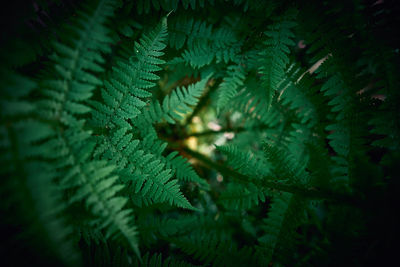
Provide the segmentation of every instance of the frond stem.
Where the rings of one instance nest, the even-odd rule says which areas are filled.
[[[240,182],[251,182],[258,186],[275,190],[297,194],[309,199],[321,199],[329,200],[335,202],[351,204],[359,204],[360,200],[356,199],[352,195],[334,192],[329,191],[320,189],[312,188],[306,188],[294,185],[280,183],[278,182],[274,182],[272,177],[264,177],[261,179],[254,177],[249,177],[233,170],[221,164],[215,162],[206,156],[196,151],[192,150],[188,148],[183,148],[184,152],[188,154],[192,157],[198,160],[208,167],[216,170],[226,177],[230,177]]]
[[[209,130],[201,132],[187,134],[184,138],[195,137],[207,136],[210,135],[224,133],[229,132],[238,133],[246,131],[262,130],[270,128],[270,126],[268,125],[260,125],[258,126],[249,128],[243,127],[229,127],[223,128],[219,130],[215,131],[213,130]]]

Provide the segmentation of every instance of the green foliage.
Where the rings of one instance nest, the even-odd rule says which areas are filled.
[[[292,28],[296,25],[294,21],[296,14],[296,10],[290,8],[286,13],[273,20],[272,24],[268,26],[268,30],[263,33],[268,37],[264,43],[265,49],[260,52],[260,56],[261,66],[260,71],[263,75],[262,76],[263,85],[267,91],[267,103],[269,106],[279,83],[285,76],[286,67],[289,62],[288,54],[290,53],[289,47],[294,45]]]
[[[155,86],[153,80],[160,79],[154,72],[161,70],[158,65],[166,63],[157,57],[164,55],[162,51],[166,46],[164,42],[166,38],[167,25],[166,18],[163,19],[156,28],[141,38],[139,43],[135,42],[133,49],[133,55],[127,60],[118,61],[108,79],[104,81],[105,89],[102,90],[102,97],[105,103],[97,102],[93,103],[97,110],[93,114],[93,118],[94,124],[102,128],[127,127],[131,127],[127,120],[135,118],[140,113],[139,109],[147,104],[140,99],[151,96],[147,90]]]
[[[296,235],[297,237],[296,229],[301,222],[306,204],[304,200],[290,193],[283,192],[275,196],[266,220],[264,218],[264,224],[262,227],[265,232],[265,234],[259,238],[260,245],[259,249],[263,254],[264,259],[266,262],[275,261],[286,263],[286,256],[293,252],[293,250],[296,246]]]
[[[175,124],[174,118],[177,120],[182,119],[183,115],[187,114],[193,110],[190,106],[194,106],[199,102],[199,98],[202,94],[206,84],[211,75],[209,75],[203,79],[199,82],[193,85],[189,85],[188,88],[176,88],[171,94],[166,96],[162,102],[162,106],[157,100],[151,103],[148,109],[143,110],[143,116],[145,123],[150,124],[156,123],[165,120],[171,124]]]
[[[216,0],[146,1],[90,0],[83,3],[76,1],[31,1],[32,10],[17,17],[2,39],[0,78],[0,136],[1,248],[4,264],[44,266],[381,266],[395,258],[395,238],[389,239],[397,230],[398,220],[393,218],[399,193],[398,170],[399,161],[399,47],[388,37],[398,36],[397,23],[398,5],[385,0],[374,3],[356,1],[320,2],[302,5],[295,1]]]
[[[239,86],[243,85],[243,82],[245,78],[245,74],[243,68],[240,66],[229,66],[228,69],[227,73],[228,77],[221,83],[218,89],[219,94],[218,96],[217,107],[220,108],[224,108],[230,100],[231,99],[236,95]]]

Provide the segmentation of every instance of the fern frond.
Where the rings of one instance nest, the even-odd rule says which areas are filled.
[[[293,262],[287,258],[294,257],[290,249],[295,246],[295,242],[297,233],[296,232],[297,228],[303,219],[304,215],[305,204],[304,199],[290,193],[280,192],[275,195],[269,212],[268,213],[268,218],[264,220],[264,225],[263,230],[267,233],[258,239],[261,245],[260,250],[262,253],[264,258],[264,262],[268,263],[276,261],[281,263],[286,261]]]
[[[179,10],[179,8],[183,8],[185,10],[189,9],[189,7],[193,10],[194,10],[199,7],[202,8],[204,7],[207,1],[210,5],[214,5],[215,0],[180,0],[176,1],[162,0],[152,0],[154,1],[139,0],[137,6],[137,10],[138,14],[148,14],[151,10],[153,8],[157,10],[162,9],[166,11],[177,10]]]
[[[69,199],[70,204],[80,201],[84,202],[88,210],[98,218],[93,223],[100,229],[106,229],[106,238],[116,238],[122,235],[138,256],[139,254],[138,246],[136,238],[136,229],[132,224],[130,216],[132,210],[123,208],[127,202],[127,198],[119,196],[116,194],[123,189],[124,185],[117,183],[118,176],[112,174],[116,166],[108,165],[106,161],[88,161],[92,155],[95,143],[88,141],[90,133],[77,131],[69,129],[57,138],[50,141],[55,150],[54,151],[60,151],[51,157],[59,158],[60,163],[58,167],[61,173],[61,184],[65,189],[69,189],[74,192]],[[83,142],[86,138],[86,143]]]
[[[101,0],[94,6],[90,5],[86,5],[78,15],[73,24],[66,26],[69,34],[65,34],[61,35],[61,40],[53,43],[55,53],[52,56],[53,66],[51,78],[43,80],[40,84],[42,94],[48,97],[48,99],[41,101],[41,107],[39,113],[49,119],[58,121],[66,125],[75,125],[77,122],[76,115],[87,113],[91,109],[81,102],[90,98],[95,87],[102,83],[92,72],[102,72],[104,60],[101,55],[102,52],[110,52],[108,44],[111,40],[108,35],[108,29],[104,25],[113,14],[115,7],[114,1]]]
[[[235,243],[231,242],[227,242],[227,237],[218,236],[218,234],[207,234],[207,232],[197,232],[178,238],[174,238],[173,241],[185,254],[192,255],[197,260],[202,261],[205,265],[222,266],[254,266],[254,260],[252,256],[254,252],[251,248],[243,247],[239,249]]]
[[[270,108],[272,99],[280,81],[285,77],[285,70],[289,60],[288,54],[290,53],[289,47],[295,44],[293,40],[294,35],[291,29],[297,24],[293,21],[296,15],[296,10],[289,9],[282,17],[276,19],[272,25],[268,26],[268,30],[263,33],[267,36],[267,40],[264,42],[265,48],[260,54],[262,67],[260,69],[262,76],[263,84],[267,93],[267,97],[266,101],[269,109]]]
[[[146,245],[153,244],[151,243],[157,242],[158,238],[156,237],[160,237],[164,238],[169,237],[175,235],[178,231],[180,226],[181,226],[180,222],[175,219],[169,218],[164,218],[153,216],[148,216],[146,217],[139,217],[137,222],[139,227],[141,237]]]
[[[167,22],[165,17],[161,22],[151,31],[141,38],[139,43],[135,43],[134,50],[134,56],[131,57],[128,62],[119,61],[113,69],[109,79],[104,82],[105,87],[102,91],[102,95],[105,105],[98,102],[94,102],[95,111],[92,113],[93,117],[93,122],[96,126],[105,128],[122,127],[131,127],[127,120],[135,118],[140,112],[140,108],[146,105],[141,99],[152,95],[147,90],[151,88],[156,84],[152,81],[160,79],[154,72],[161,70],[159,66],[165,62],[158,58],[164,54],[161,52],[166,46],[164,43],[167,36]]]
[[[192,111],[192,107],[190,106],[195,106],[198,102],[202,94],[206,87],[207,82],[213,74],[209,74],[208,76],[204,78],[200,81],[195,84],[188,85],[188,88],[178,88],[169,95],[164,98],[162,105],[157,101],[151,103],[148,109],[143,110],[143,115],[139,119],[144,121],[138,123],[140,124],[138,125],[151,124],[163,121],[164,119],[171,124],[175,124],[175,119],[182,119],[184,115]]]
[[[93,243],[97,245],[106,242],[106,240],[101,230],[94,228],[89,225],[87,225],[81,224],[83,225],[79,225],[78,228],[79,239],[83,239],[89,246]]]
[[[239,61],[240,44],[234,44],[224,47],[220,47],[213,45],[209,45],[202,43],[195,43],[191,48],[184,51],[180,57],[175,58],[168,63],[171,65],[180,63],[184,63],[189,66],[195,69],[199,69],[212,63],[215,58],[217,63],[223,62],[227,63],[231,62],[238,63]]]
[[[112,242],[102,243],[96,244],[92,243],[87,245],[88,246],[83,246],[82,250],[83,250],[85,255],[85,259],[84,266],[106,266],[127,267],[132,266],[132,262],[139,261],[141,260],[137,258],[132,258],[128,251],[123,247],[116,245],[118,243]]]
[[[130,176],[126,175],[132,180],[132,184],[135,193],[139,193],[145,195],[147,195],[155,201],[158,202],[167,202],[171,205],[175,205],[182,208],[194,210],[195,209],[184,196],[180,191],[179,186],[177,183],[177,180],[171,180],[172,176],[170,169],[166,169],[162,171],[157,171],[165,166],[158,159],[149,163],[144,170],[146,172],[150,172],[150,176],[146,177],[137,172]]]
[[[288,105],[293,110],[297,112],[301,124],[307,124],[312,127],[324,120],[324,114],[329,113],[326,109],[325,99],[319,96],[320,87],[316,85],[315,79],[309,74],[309,72],[302,69],[293,64],[287,69],[287,75],[288,79],[281,83],[280,88],[281,88],[280,101],[283,105]]]
[[[169,34],[169,42],[170,46],[177,49],[181,49],[184,45],[187,39],[187,35],[188,37],[192,31],[192,29],[194,21],[193,17],[181,16],[176,16],[178,17],[173,17],[171,18]]]
[[[211,189],[210,188],[208,183],[202,178],[198,176],[198,175],[187,160],[178,154],[178,152],[174,151],[169,154],[166,158],[167,162],[167,166],[174,170],[176,175],[177,179],[180,180],[187,182],[192,182],[197,183],[203,188],[207,190]]]
[[[173,175],[175,175],[177,179],[182,181],[198,183],[201,187],[207,190],[209,189],[209,185],[204,179],[200,178],[193,168],[186,159],[179,155],[177,151],[173,151],[164,157],[162,154],[167,146],[167,143],[158,140],[156,136],[146,135],[140,144],[142,149],[148,153],[155,155],[160,161],[166,165],[166,167],[171,169]]]
[[[111,41],[108,35],[108,30],[104,25],[113,12],[116,3],[105,1],[99,1],[95,7],[87,6],[78,16],[75,23],[68,28],[72,34],[67,35],[66,39],[54,44],[56,53],[53,57],[55,74],[52,79],[44,80],[41,84],[43,88],[42,93],[48,96],[48,100],[40,101],[41,107],[39,114],[51,120],[73,127],[64,129],[60,125],[58,135],[46,143],[46,158],[55,159],[59,178],[64,189],[75,191],[69,198],[71,204],[77,201],[85,202],[88,210],[103,222],[93,221],[100,229],[106,228],[108,237],[122,235],[135,252],[139,254],[135,234],[135,228],[131,226],[129,216],[130,210],[121,210],[127,200],[115,195],[124,186],[115,184],[117,177],[109,175],[113,168],[105,166],[105,162],[95,161],[89,162],[93,147],[90,143],[81,145],[90,136],[90,132],[83,130],[84,120],[79,121],[76,114],[83,114],[91,110],[81,102],[90,98],[94,87],[102,83],[91,73],[103,71],[101,65],[104,61],[100,52],[110,52],[107,42]]]
[[[193,23],[193,27],[190,32],[186,32],[187,36],[188,47],[193,47],[194,45],[198,45],[202,44],[206,45],[211,41],[213,36],[213,32],[212,25],[204,21],[196,21]]]
[[[227,76],[217,89],[218,91],[217,109],[223,109],[227,104],[236,94],[239,86],[243,85],[243,83],[245,79],[245,74],[246,74],[243,68],[239,65],[240,66],[229,66],[227,70]]]
[[[64,264],[71,266],[80,264],[80,256],[73,244],[71,236],[73,230],[64,215],[66,207],[62,200],[60,191],[56,183],[57,176],[50,163],[43,160],[43,155],[49,152],[45,142],[55,135],[54,129],[49,125],[36,119],[28,117],[38,108],[36,104],[29,101],[29,94],[35,90],[37,84],[30,79],[21,75],[14,71],[1,68],[0,77],[2,83],[0,89],[0,106],[2,111],[0,125],[0,173],[3,178],[0,183],[0,192],[2,196],[7,196],[0,205],[0,212],[5,215],[2,221],[1,227],[7,226],[8,232],[3,241],[7,246],[2,246],[5,253],[12,255],[22,253],[29,258],[36,254],[35,258],[38,262],[47,260],[56,264]],[[13,263],[27,264],[26,259],[21,259]],[[13,227],[17,227],[15,233]]]
[[[397,196],[400,140],[399,45],[393,40],[397,6],[389,1],[323,1],[304,4],[291,0],[282,4],[263,0],[136,0],[88,0],[76,7],[76,1],[41,1],[35,1],[21,14],[5,10],[13,15],[12,27],[5,28],[1,38],[0,97],[0,196],[1,230],[5,235],[0,245],[9,265],[92,266],[258,266],[376,265],[374,259],[392,261],[387,255],[396,255],[394,243],[384,239],[397,230],[390,216],[396,208],[392,204]],[[387,244],[383,248],[367,244]]]
[[[187,49],[184,50],[180,57],[177,57],[170,61],[169,64],[185,63],[195,69],[203,67],[210,64],[215,58],[217,63],[223,62],[227,63],[231,61],[239,64],[239,59],[238,54],[243,43],[237,39],[234,31],[228,27],[221,27],[213,29],[213,26],[203,21],[195,21],[191,18],[183,17],[177,19],[177,22],[182,23],[184,26],[176,25],[176,33],[173,37],[172,41],[178,46],[181,47],[187,40]]]
[[[383,137],[371,143],[373,146],[386,148],[392,151],[398,151],[400,146],[399,138],[400,134],[399,119],[399,105],[397,104],[400,98],[397,88],[399,88],[400,81],[398,76],[395,71],[398,67],[398,63],[396,64],[397,57],[394,55],[394,51],[387,50],[381,47],[379,53],[376,54],[379,59],[379,66],[382,66],[388,78],[386,81],[382,80],[376,85],[382,88],[377,93],[388,97],[380,103],[379,109],[374,109],[372,116],[368,123],[368,124],[372,126],[371,133],[380,135]]]
[[[234,44],[237,40],[234,32],[231,28],[222,26],[223,27],[214,28],[214,30],[212,25],[205,21],[198,20],[194,20],[193,17],[181,15],[175,18],[171,18],[171,25],[170,29],[171,33],[170,38],[170,45],[178,49],[182,48],[186,41],[188,48],[192,48],[196,45],[202,44],[207,46],[207,44],[216,49],[222,49]]]
[[[260,179],[269,174],[269,168],[270,168],[265,160],[261,158],[257,158],[249,152],[243,152],[237,147],[233,145],[227,145],[225,146],[217,146],[216,148],[222,153],[227,156],[227,162],[229,166],[243,174],[251,177],[255,179]]]
[[[134,192],[136,194],[140,193],[142,196],[150,198],[153,202],[167,202],[172,205],[173,204],[183,208],[194,209],[180,191],[176,180],[172,179],[172,174],[171,169],[167,168],[165,163],[160,160],[158,156],[139,149],[140,140],[133,139],[133,135],[127,132],[128,128],[121,128],[113,133],[111,136],[104,136],[98,137],[98,145],[95,151],[94,155],[100,158],[116,164],[121,177],[122,181],[126,183],[131,181]]]
[[[214,58],[214,54],[209,52],[211,48],[207,45],[203,44],[195,44],[192,49],[188,50],[186,50],[182,53],[182,57],[181,62],[185,62],[186,64],[191,66],[193,68],[200,68],[210,64],[213,60]],[[175,61],[178,62],[180,61]]]
[[[272,129],[276,127],[285,118],[278,108],[271,108],[265,99],[269,98],[268,97],[267,92],[262,86],[259,86],[259,82],[255,78],[246,80],[246,87],[240,90],[235,97],[231,98],[230,105],[227,106],[227,110],[232,111],[240,110],[241,114],[245,117],[245,124],[246,128],[250,128],[254,126],[262,124],[263,125],[268,125]]]
[[[208,190],[209,186],[207,182],[203,179],[198,176],[198,175],[186,159],[179,155],[178,156],[178,152],[174,151],[165,156],[162,154],[167,146],[167,143],[160,141],[155,134],[155,136],[147,134],[144,138],[140,144],[141,149],[147,153],[153,154],[161,163],[165,164],[166,168],[171,169],[171,174],[181,181],[188,182],[198,183],[202,188]]]
[[[3,119],[8,117],[25,115],[31,113],[36,108],[34,104],[30,102],[23,98],[27,96],[31,92],[32,92],[37,85],[34,81],[5,68],[0,67],[0,77],[2,81],[0,106],[2,114]]]
[[[140,216],[137,221],[139,228],[141,237],[145,245],[149,246],[162,240],[167,240],[170,238],[176,237],[178,235],[184,235],[188,234],[192,232],[194,228],[200,228],[199,219],[197,216],[187,215],[189,216],[179,216],[179,218],[172,218],[168,216],[155,216]]]
[[[220,196],[218,199],[225,207],[231,210],[242,210],[242,209],[246,210],[259,205],[259,202],[264,202],[266,199],[266,190],[258,187],[251,183],[247,184],[248,185],[236,184],[230,183],[227,188]]]
[[[279,180],[290,183],[300,185],[307,185],[310,181],[310,177],[305,168],[307,164],[308,158],[303,158],[302,160],[298,161],[294,158],[292,154],[274,146],[268,144],[264,144],[264,148],[265,156],[268,161],[272,166],[271,170],[272,176]]]
[[[171,257],[169,257],[163,260],[163,258],[161,254],[157,254],[149,255],[151,254],[147,254],[143,256],[143,261],[141,262],[137,262],[137,261],[132,265],[136,267],[142,266],[155,267],[167,267],[171,266],[184,267],[194,267],[199,265],[193,265],[189,263],[182,260],[178,260]]]
[[[332,184],[336,189],[349,190],[348,186],[349,184],[349,163],[348,158],[351,145],[351,139],[353,134],[350,130],[350,126],[349,122],[353,114],[352,110],[355,96],[355,92],[352,92],[353,88],[349,86],[342,74],[337,68],[340,64],[341,59],[339,55],[332,55],[325,60],[317,71],[318,75],[317,78],[323,78],[327,79],[320,89],[329,100],[328,105],[331,106],[331,113],[333,118],[329,125],[325,127],[326,131],[329,133],[327,137],[330,146],[332,147],[336,154],[332,159],[337,164],[332,167],[331,172],[333,177]]]
[[[395,109],[399,108],[394,105],[385,103],[383,107],[378,110],[375,115],[369,122],[370,125],[373,125],[374,128],[371,131],[371,133],[378,134],[384,136],[381,139],[374,141],[372,145],[383,148],[387,148],[393,151],[397,151],[399,149],[400,145],[398,141],[400,134],[398,122],[397,114],[400,113]],[[391,119],[385,120],[382,118],[387,118],[387,110],[392,110],[390,114]]]
[[[200,232],[196,232],[193,234],[178,238],[173,239],[173,242],[185,253],[189,255],[193,255],[194,258],[203,261],[208,264],[214,260],[218,255],[220,253],[224,250],[226,244],[226,240],[220,240],[218,237],[210,235],[211,236],[203,235],[205,234]]]
[[[132,133],[128,133],[128,128],[122,128],[110,134],[107,137],[106,135],[100,136],[96,136],[96,141],[98,145],[94,151],[94,157],[110,161],[112,164],[116,164],[117,168],[120,170],[125,169],[130,162],[132,158],[137,158],[141,156],[136,156],[138,152],[138,145],[140,141],[133,138]]]
[[[337,120],[339,121],[344,119],[345,112],[352,106],[348,106],[351,101],[350,93],[350,89],[347,85],[340,72],[336,71],[335,64],[331,64],[335,61],[331,56],[321,65],[320,69],[317,70],[318,74],[317,78],[328,78],[326,82],[322,85],[321,90],[324,94],[326,96],[330,98],[328,105],[331,106],[331,110],[333,113],[337,113]]]

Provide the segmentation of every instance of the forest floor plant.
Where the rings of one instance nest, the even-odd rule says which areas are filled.
[[[297,1],[235,0],[117,0],[53,1],[31,0],[5,8],[1,45],[0,87],[1,245],[2,266],[352,266],[384,266],[395,258],[399,220],[395,218],[399,193],[400,139],[399,40],[400,4],[395,1],[308,1],[303,5]]]

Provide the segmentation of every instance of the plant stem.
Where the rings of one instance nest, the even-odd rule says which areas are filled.
[[[184,152],[195,158],[200,161],[207,166],[216,170],[225,176],[230,177],[238,181],[247,183],[249,182],[253,183],[257,186],[264,187],[281,191],[297,194],[309,199],[325,199],[338,202],[350,203],[355,204],[360,201],[351,196],[347,194],[338,193],[324,190],[312,188],[307,188],[295,185],[285,184],[277,182],[272,181],[273,178],[269,177],[265,177],[261,179],[249,177],[235,171],[230,168],[212,161],[211,159],[200,153],[192,150],[188,148],[184,148]]]
[[[260,130],[267,129],[270,127],[267,125],[259,125],[261,126],[251,127],[253,128],[237,127],[229,127],[223,128],[219,130],[215,131],[213,130],[209,130],[201,132],[188,134],[185,138],[193,137],[197,137],[210,135],[228,132],[240,133],[241,132],[247,131]]]

